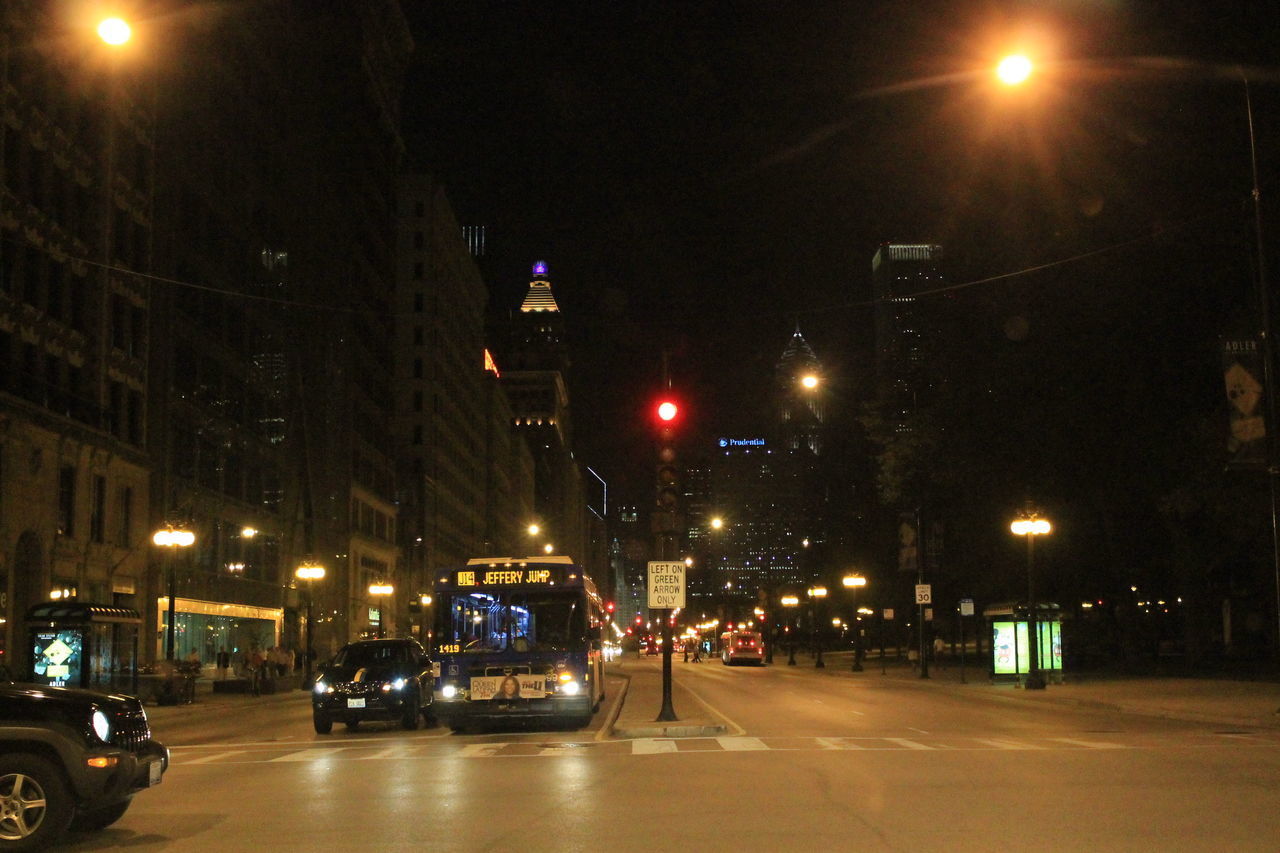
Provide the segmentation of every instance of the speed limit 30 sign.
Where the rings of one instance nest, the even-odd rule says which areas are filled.
[[[917,584],[915,587],[916,603],[921,605],[928,604],[932,604],[931,588],[931,584]]]

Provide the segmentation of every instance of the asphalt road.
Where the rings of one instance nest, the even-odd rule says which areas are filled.
[[[159,788],[141,794],[120,824],[94,836],[71,836],[68,849],[184,850],[554,850],[558,851],[929,850],[1275,850],[1280,843],[1280,734],[974,698],[959,690],[934,690],[867,672],[855,679],[815,669],[804,659],[800,667],[727,668],[715,663],[676,666],[678,681],[729,719],[733,735],[673,740],[610,740],[602,729],[611,708],[602,709],[590,729],[453,735],[443,728],[408,733],[386,724],[315,736],[303,694],[201,719],[198,705],[156,723],[156,733],[174,748],[175,764]],[[612,679],[610,706],[624,693]]]

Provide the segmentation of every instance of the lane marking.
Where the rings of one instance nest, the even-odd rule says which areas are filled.
[[[771,748],[758,738],[745,736],[735,737],[725,737],[721,736],[714,739],[725,751],[744,751],[767,750]]]
[[[493,756],[507,745],[506,743],[490,744],[481,744],[477,743],[464,746],[457,754],[458,757],[468,758],[473,757],[486,757]]]
[[[663,739],[643,738],[632,741],[632,754],[637,755],[650,754],[673,753],[678,750],[674,741],[669,739]]]
[[[918,733],[924,735],[928,735],[929,732],[921,729],[908,726],[907,729]]]
[[[410,746],[401,746],[397,747],[389,747],[379,750],[373,750],[364,755],[352,756],[355,760],[367,760],[409,758],[419,751],[421,751]]]

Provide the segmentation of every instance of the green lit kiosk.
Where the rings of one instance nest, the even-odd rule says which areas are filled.
[[[139,689],[138,664],[139,632],[142,620],[137,611],[128,608],[72,601],[37,604],[26,612],[27,646],[26,675],[31,682],[51,686],[86,688],[137,695]]]
[[[1025,602],[993,603],[984,608],[983,615],[989,627],[991,640],[991,677],[993,681],[1024,683],[1031,659],[1028,643],[1027,607]],[[1039,668],[1048,683],[1063,683],[1062,667],[1061,610],[1058,604],[1041,602],[1036,605],[1035,617],[1037,625]]]

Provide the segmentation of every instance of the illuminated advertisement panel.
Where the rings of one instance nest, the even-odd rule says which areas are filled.
[[[993,633],[993,674],[1026,674],[1029,670],[1030,655],[1028,647],[1028,633],[1026,620],[1014,621],[997,621],[992,623]],[[1054,622],[1037,622],[1039,668],[1044,671],[1062,670],[1061,624]]]

